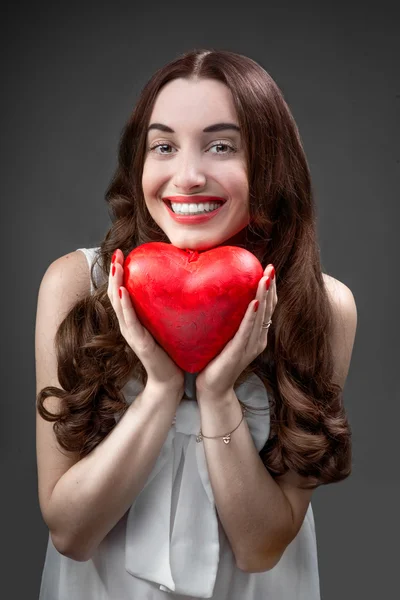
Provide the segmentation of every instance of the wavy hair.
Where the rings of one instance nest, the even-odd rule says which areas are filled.
[[[231,91],[245,145],[249,188],[250,224],[246,227],[244,247],[254,254],[264,266],[271,262],[275,266],[279,298],[269,332],[267,347],[240,376],[235,387],[253,372],[261,378],[270,396],[270,436],[259,455],[272,476],[278,476],[290,469],[307,478],[309,488],[345,479],[351,472],[351,432],[342,401],[342,388],[333,382],[333,356],[330,342],[333,322],[331,304],[324,284],[316,232],[316,216],[309,169],[296,124],[279,88],[266,71],[250,58],[229,51],[194,50],[179,57],[157,71],[144,87],[120,139],[118,166],[106,193],[112,225],[102,243],[91,271],[94,293],[76,303],[60,325],[55,338],[60,388],[49,386],[40,391],[37,397],[37,408],[42,418],[54,422],[54,432],[61,447],[68,451],[77,451],[83,459],[115,426],[115,415],[129,408],[122,389],[132,376],[145,385],[147,376],[144,367],[121,335],[116,315],[107,295],[107,282],[112,254],[118,247],[126,257],[136,246],[153,241],[170,242],[147,210],[141,184],[146,147],[147,128],[157,94],[168,82],[177,78],[207,78],[223,82]],[[44,401],[49,395],[62,399],[60,412],[56,415],[44,409]],[[104,276],[104,282],[98,285],[94,277],[96,264]]]

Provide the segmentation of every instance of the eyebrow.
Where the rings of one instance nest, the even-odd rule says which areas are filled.
[[[203,129],[203,133],[216,132],[228,130],[240,131],[240,127],[233,123],[218,123],[207,127]],[[148,127],[148,131],[155,129],[165,132],[170,133],[176,133],[173,129],[163,124],[159,123],[153,123]]]

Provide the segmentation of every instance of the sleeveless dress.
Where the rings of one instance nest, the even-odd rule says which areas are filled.
[[[286,549],[278,564],[271,570],[259,573],[245,573],[238,568],[229,542],[219,520],[209,479],[203,443],[196,443],[196,435],[200,429],[199,408],[195,400],[182,400],[160,453],[144,487],[129,509],[104,539],[90,560],[80,563],[62,555],[56,550],[49,535],[41,583],[39,600],[193,600],[199,598],[211,598],[215,600],[320,600],[316,536],[312,509],[310,504],[303,523],[296,537]],[[259,453],[269,436],[268,394],[260,379],[254,373],[235,390],[238,398],[252,406],[267,407],[265,412],[246,412],[245,416],[255,445]],[[131,403],[142,389],[138,382],[132,378],[123,389],[126,400]],[[87,258],[90,267],[98,248],[80,248]],[[101,272],[97,264],[94,274],[98,283]],[[190,398],[191,385],[187,385],[187,393]]]

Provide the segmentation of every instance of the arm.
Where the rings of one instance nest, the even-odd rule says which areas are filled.
[[[283,476],[275,479],[269,474],[256,450],[245,420],[241,424],[233,434],[229,445],[224,445],[221,439],[203,439],[209,473],[219,517],[230,542],[239,568],[248,572],[266,571],[276,565],[288,545],[297,534],[303,522],[313,492],[299,487],[305,480],[291,470]],[[343,387],[348,372],[356,328],[357,316],[353,295],[347,287],[336,281],[335,290],[331,290],[335,323],[332,342],[335,365],[335,381]],[[241,408],[234,391],[230,391],[221,397],[198,393],[202,429],[208,436],[219,435],[236,427],[241,417]]]
[[[180,397],[176,392],[146,386],[107,437],[88,455],[71,467],[58,481],[51,496],[47,513],[47,523],[53,533],[52,538],[58,550],[63,554],[75,560],[82,561],[88,560],[101,541],[123,516],[142,489],[154,465],[171,426]]]
[[[165,368],[160,348],[154,360],[160,374],[165,374],[165,382],[148,381],[146,386],[106,438],[82,460],[77,452],[68,452],[59,447],[54,431],[53,423],[43,419],[37,410],[36,419],[36,438],[39,500],[42,514],[54,544],[59,552],[76,560],[87,560],[101,541],[123,515],[142,488],[166,438],[183,391],[178,385],[166,383],[174,379]],[[49,385],[60,388],[57,372],[58,367],[54,345],[54,337],[61,322],[76,302],[90,293],[87,261],[83,254],[78,251],[59,258],[48,267],[40,286],[37,309],[35,340],[36,374],[37,393]],[[60,398],[50,397],[45,400],[45,407],[52,413],[58,414],[61,404]]]
[[[313,491],[300,489],[295,501],[295,510],[293,516],[291,503],[281,488],[264,466],[255,446],[245,419],[234,433],[229,444],[225,445],[221,439],[203,439],[210,479],[220,520],[229,540],[236,559],[237,566],[244,571],[251,572],[266,571],[275,565],[286,547],[294,537],[301,525]],[[210,436],[219,435],[223,432],[232,430],[239,423],[241,416],[241,407],[233,390],[225,398],[203,397],[198,398],[200,408],[202,429]]]

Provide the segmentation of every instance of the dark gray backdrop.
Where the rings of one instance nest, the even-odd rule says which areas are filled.
[[[17,3],[3,13],[2,35],[1,224],[1,241],[5,272],[2,289],[2,405],[1,432],[3,544],[7,554],[1,582],[7,598],[37,599],[48,533],[39,511],[36,474],[34,331],[38,288],[46,268],[54,259],[77,248],[97,246],[110,225],[103,194],[115,168],[118,136],[142,85],[154,70],[188,48],[212,47],[240,52],[260,61],[281,87],[298,123],[311,168],[316,195],[323,270],[346,284],[353,291],[358,309],[358,329],[349,376],[345,388],[345,401],[353,430],[354,462],[353,475],[345,482],[320,488],[312,498],[316,521],[323,600],[342,600],[388,598],[397,587],[399,481],[398,456],[399,398],[397,336],[397,253],[399,148],[399,45],[394,4],[380,2],[369,8],[355,1],[345,8],[332,3],[253,3],[236,6],[219,2],[190,4],[147,3],[143,6],[128,2],[103,8],[96,4],[75,8]]]

